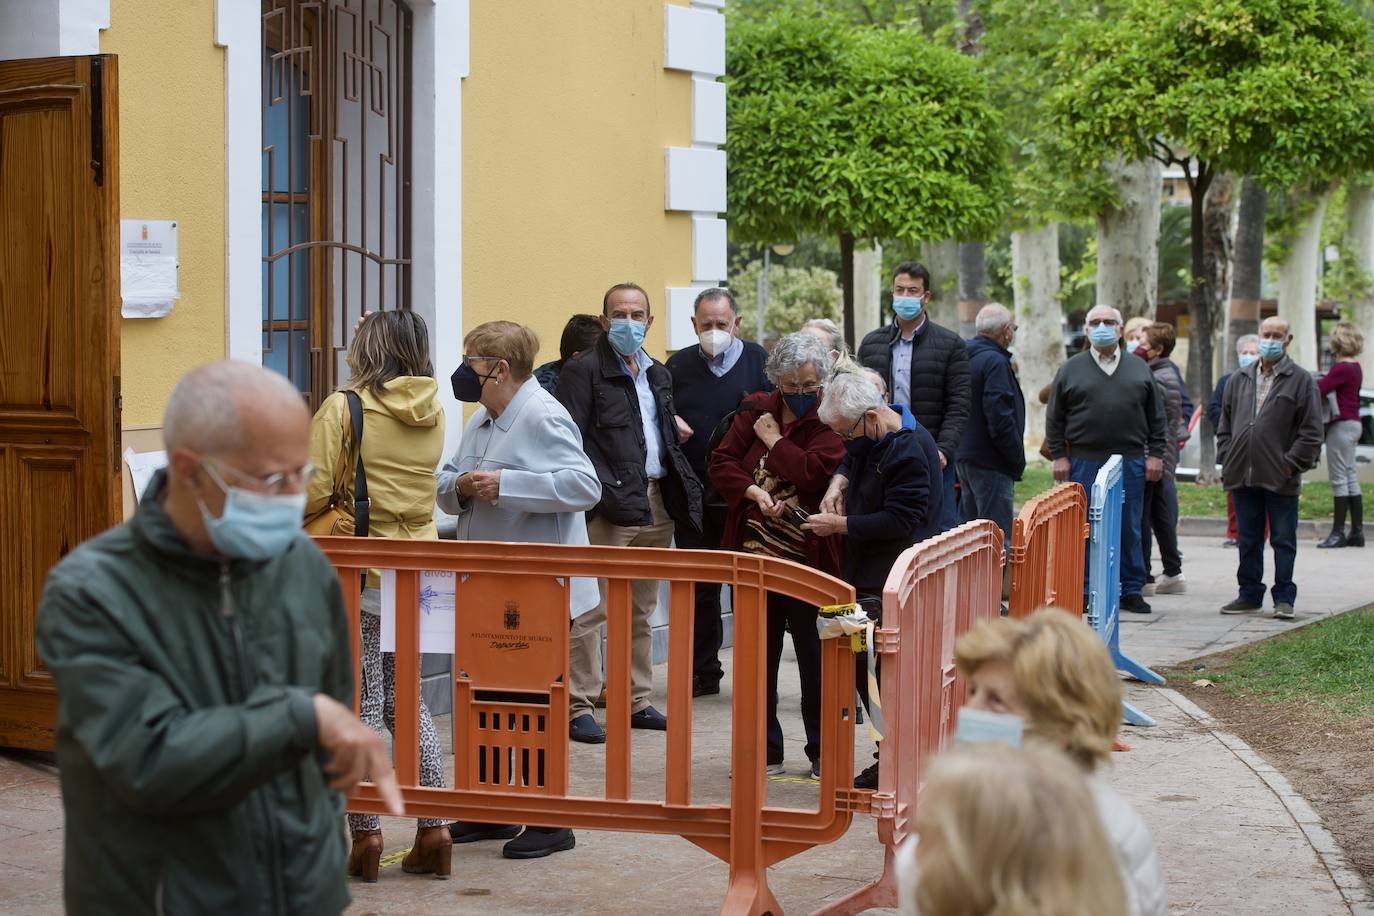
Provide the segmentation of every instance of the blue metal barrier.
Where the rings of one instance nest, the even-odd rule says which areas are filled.
[[[1106,644],[1118,670],[1146,683],[1163,684],[1164,680],[1160,675],[1123,654],[1119,646],[1120,581],[1121,565],[1120,546],[1124,499],[1123,462],[1120,455],[1110,457],[1099,471],[1093,484],[1089,507],[1090,540],[1089,559],[1089,599],[1087,611],[1088,620]],[[1125,722],[1132,725],[1153,726],[1155,720],[1123,700]]]

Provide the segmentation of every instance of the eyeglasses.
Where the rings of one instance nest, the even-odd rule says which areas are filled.
[[[226,465],[216,465],[206,460],[201,463],[222,489],[230,489],[222,474],[231,477],[255,491],[271,495],[281,495],[288,492],[296,492],[306,490],[316,471],[315,466],[308,462],[297,470],[274,473],[263,478],[248,474]]]
[[[465,365],[471,366],[472,362],[493,361],[499,361],[502,357],[473,355],[462,355],[461,362]]]
[[[785,395],[795,395],[818,394],[823,392],[825,386],[816,385],[801,387],[779,385],[778,388],[781,393]]]
[[[866,434],[866,423],[867,415],[865,411],[855,422],[850,428],[843,438],[847,441],[859,438]],[[862,424],[863,426],[863,433],[859,435],[855,435],[855,429]]]
[[[1087,321],[1087,326],[1090,327],[1104,326],[1113,327],[1117,327],[1120,323],[1114,318],[1107,318],[1091,319]]]

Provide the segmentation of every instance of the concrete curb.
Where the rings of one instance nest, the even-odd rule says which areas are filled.
[[[1267,762],[1243,740],[1222,728],[1220,723],[1207,712],[1173,689],[1159,688],[1157,692],[1185,714],[1194,720],[1256,774],[1278,798],[1303,833],[1332,879],[1353,916],[1374,916],[1374,894],[1357,871],[1352,868],[1332,835],[1322,824],[1320,817],[1300,794],[1296,792],[1286,778]]]
[[[1177,531],[1180,535],[1203,536],[1213,536],[1224,538],[1227,525],[1225,517],[1207,517],[1187,516],[1179,518]],[[1320,522],[1313,520],[1299,520],[1297,531],[1299,537],[1319,538],[1330,530],[1330,522]]]

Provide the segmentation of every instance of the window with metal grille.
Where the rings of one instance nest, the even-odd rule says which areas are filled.
[[[344,358],[354,325],[368,311],[409,307],[410,258],[409,207],[410,13],[398,0],[262,0],[263,83],[262,88],[262,363],[292,379],[313,409],[348,376]]]

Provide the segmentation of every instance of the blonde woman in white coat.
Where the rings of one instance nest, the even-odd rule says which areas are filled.
[[[602,487],[583,449],[581,434],[564,407],[531,376],[540,342],[532,330],[509,321],[492,321],[476,327],[464,339],[463,363],[452,376],[455,397],[482,405],[466,423],[458,452],[444,464],[437,478],[437,505],[458,518],[457,539],[470,540],[589,545],[584,512],[598,504]],[[520,825],[457,822],[449,828],[455,844],[507,838],[503,853],[508,858],[536,858],[573,848],[576,840],[571,829],[526,828],[522,834]],[[574,577],[570,586],[570,608],[574,617],[600,604],[597,580]]]

